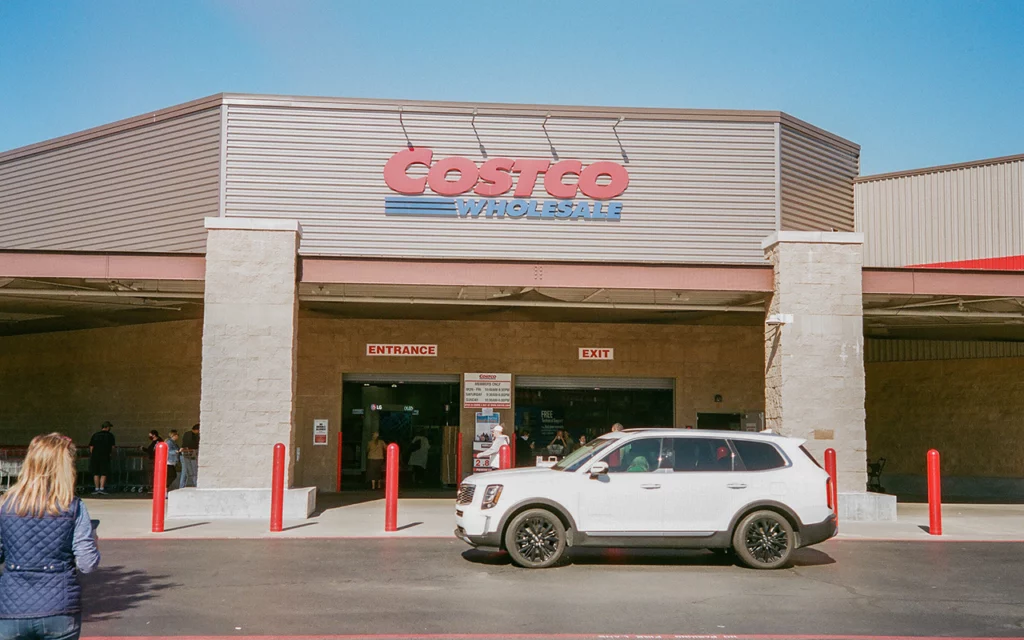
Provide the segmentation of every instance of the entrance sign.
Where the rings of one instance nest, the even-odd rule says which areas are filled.
[[[610,221],[620,220],[622,204],[611,200],[623,194],[629,185],[629,173],[623,165],[610,161],[597,161],[585,167],[580,160],[561,160],[554,163],[544,159],[491,158],[479,166],[469,158],[457,156],[433,161],[433,151],[424,147],[399,150],[386,163],[382,174],[389,189],[403,196],[386,197],[385,216],[430,216],[468,218],[517,218]],[[534,197],[535,186],[543,173],[543,188],[552,199],[538,199]],[[412,177],[408,172],[414,167],[427,168],[426,176]],[[512,199],[496,198],[512,191]],[[424,196],[427,186],[436,196]],[[576,200],[579,193],[590,200]],[[575,176],[574,180],[566,182],[567,176]]]
[[[463,403],[464,408],[481,408],[512,409],[512,375],[508,373],[465,373]]]
[[[578,358],[581,360],[614,360],[614,349],[610,348],[579,348],[578,352],[579,352]]]
[[[437,357],[437,345],[417,344],[368,344],[366,346],[366,356],[404,356],[427,357]]]
[[[314,419],[313,440],[314,446],[326,446],[328,443],[328,425],[329,423],[327,419]]]

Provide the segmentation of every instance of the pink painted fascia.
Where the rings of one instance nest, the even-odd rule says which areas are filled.
[[[144,280],[205,280],[205,258],[201,256],[183,256],[128,254],[38,253],[34,252],[0,252],[0,277],[29,278],[72,278]]]
[[[437,286],[496,286],[684,290],[755,292],[770,292],[774,289],[772,267],[683,266],[543,263],[336,259],[330,258],[302,258],[302,281],[306,283],[391,284]]]
[[[915,295],[935,295],[1005,297],[1024,297],[1024,273],[971,271],[945,271],[930,269],[922,270],[900,269],[866,269],[863,273],[863,294]]]

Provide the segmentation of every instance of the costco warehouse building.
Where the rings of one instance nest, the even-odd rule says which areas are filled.
[[[0,154],[0,445],[22,445],[40,431],[62,430],[82,444],[107,419],[123,444],[145,444],[145,432],[203,426],[198,489],[171,492],[171,515],[244,515],[267,494],[272,444],[287,443],[290,515],[308,514],[316,492],[336,489],[340,454],[345,477],[358,478],[365,466],[365,443],[374,431],[404,444],[416,432],[429,436],[432,481],[455,482],[455,433],[463,432],[467,473],[478,423],[495,419],[545,440],[562,427],[577,435],[598,435],[611,425],[772,430],[806,439],[812,453],[837,448],[842,499],[882,518],[891,500],[866,491],[868,459],[887,458],[884,484],[890,493],[921,494],[927,449],[942,451],[946,496],[998,500],[1024,491],[1024,156],[860,177],[858,145],[783,113],[421,102],[222,94]]]

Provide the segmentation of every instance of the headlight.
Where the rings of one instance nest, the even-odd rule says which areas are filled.
[[[488,509],[494,507],[497,503],[500,497],[502,490],[502,485],[498,484],[488,485],[485,490],[482,500],[481,509]]]

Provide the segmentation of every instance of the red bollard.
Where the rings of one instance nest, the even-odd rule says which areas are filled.
[[[399,470],[399,446],[395,443],[390,443],[387,448],[385,491],[385,532],[392,532],[397,530],[397,521]]]
[[[336,471],[337,475],[336,484],[336,491],[340,493],[342,485],[342,459],[343,451],[342,434],[340,431],[338,434]]]
[[[456,444],[456,473],[457,485],[460,484],[463,477],[463,436],[461,431],[457,433]]]
[[[932,449],[927,452],[927,469],[929,512],[929,534],[934,535],[942,535],[941,489],[940,456],[938,450]]]
[[[164,533],[165,508],[167,485],[167,445],[163,442],[158,442],[155,447],[152,513],[152,533]]]
[[[502,445],[499,449],[499,469],[503,470],[511,468],[511,449],[509,445]]]
[[[838,526],[838,496],[837,473],[837,455],[835,449],[829,447],[825,452],[825,469],[829,476],[827,491],[827,496],[828,506],[832,509],[836,516],[836,521]]]
[[[284,480],[285,456],[285,445],[281,443],[274,444],[273,455],[272,486],[270,524],[270,532],[282,532],[283,518]]]

